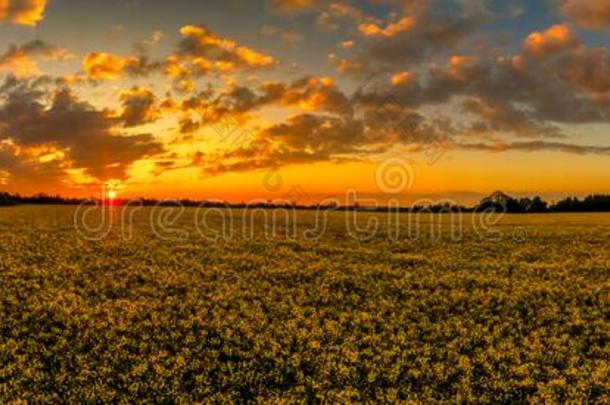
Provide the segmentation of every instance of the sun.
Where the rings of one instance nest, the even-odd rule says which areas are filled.
[[[117,192],[113,190],[109,191],[108,191],[107,195],[110,200],[115,200],[117,197]]]

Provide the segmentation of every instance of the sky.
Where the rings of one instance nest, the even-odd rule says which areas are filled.
[[[540,195],[548,199],[610,192],[610,0],[212,0],[195,2],[190,0],[0,0],[0,127],[0,190],[25,194],[44,193],[86,197],[111,189],[123,198],[200,199],[232,201],[272,200],[305,203],[353,199],[382,204],[397,198],[401,203],[442,202],[471,203],[498,189],[517,196]]]

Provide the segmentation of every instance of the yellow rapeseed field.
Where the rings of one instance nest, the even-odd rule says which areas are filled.
[[[333,401],[345,402],[444,401],[517,402],[610,401],[610,215],[576,215],[506,216],[497,220],[466,215],[458,220],[426,214],[415,218],[385,214],[361,214],[355,219],[345,212],[326,213],[324,222],[311,211],[297,212],[294,226],[268,221],[274,211],[216,211],[203,218],[192,208],[165,214],[152,208],[136,209],[120,222],[116,214],[107,233],[96,239],[83,233],[74,219],[75,207],[23,207],[0,209],[0,402],[127,401],[134,398],[178,402],[310,402]],[[220,232],[222,216],[228,228]],[[198,216],[207,226],[195,226]]]

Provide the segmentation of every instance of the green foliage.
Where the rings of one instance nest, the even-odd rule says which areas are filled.
[[[121,239],[118,228],[102,242],[83,241],[72,228],[72,207],[20,207],[0,210],[0,401],[56,402],[154,400],[223,402],[400,401],[521,402],[610,401],[610,282],[609,257],[610,217],[604,215],[507,217],[499,227],[505,236],[492,242],[467,229],[461,240],[423,236],[414,241],[403,235],[395,242],[381,234],[362,243],[346,235],[342,213],[332,214],[332,226],[320,241],[267,239],[258,231],[252,239],[236,237],[214,244],[197,237],[192,229],[186,242],[162,242],[149,231],[145,209],[137,218],[133,240]],[[298,220],[313,227],[313,213],[301,212]],[[515,227],[523,227],[526,237],[516,241],[512,236]]]

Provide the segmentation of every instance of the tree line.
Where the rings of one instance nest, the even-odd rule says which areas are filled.
[[[610,212],[610,195],[590,195],[583,199],[575,197],[569,197],[553,203],[549,203],[538,196],[531,198],[514,198],[498,190],[482,200],[476,205],[469,207],[447,203],[424,206],[396,207],[371,207],[355,205],[343,206],[333,204],[325,205],[301,205],[294,203],[259,202],[255,203],[234,203],[201,201],[186,199],[169,201],[152,199],[122,200],[121,204],[135,204],[143,206],[173,206],[196,207],[203,206],[212,207],[273,209],[282,208],[313,209],[323,209],[343,211],[348,210],[355,210],[377,212],[397,211],[402,212],[420,212],[424,211],[433,213],[448,212],[499,212],[524,214],[529,213],[598,212]],[[93,200],[88,200],[76,198],[65,198],[58,195],[49,195],[41,193],[29,197],[0,191],[0,206],[31,205],[77,205],[85,203],[93,204]]]

